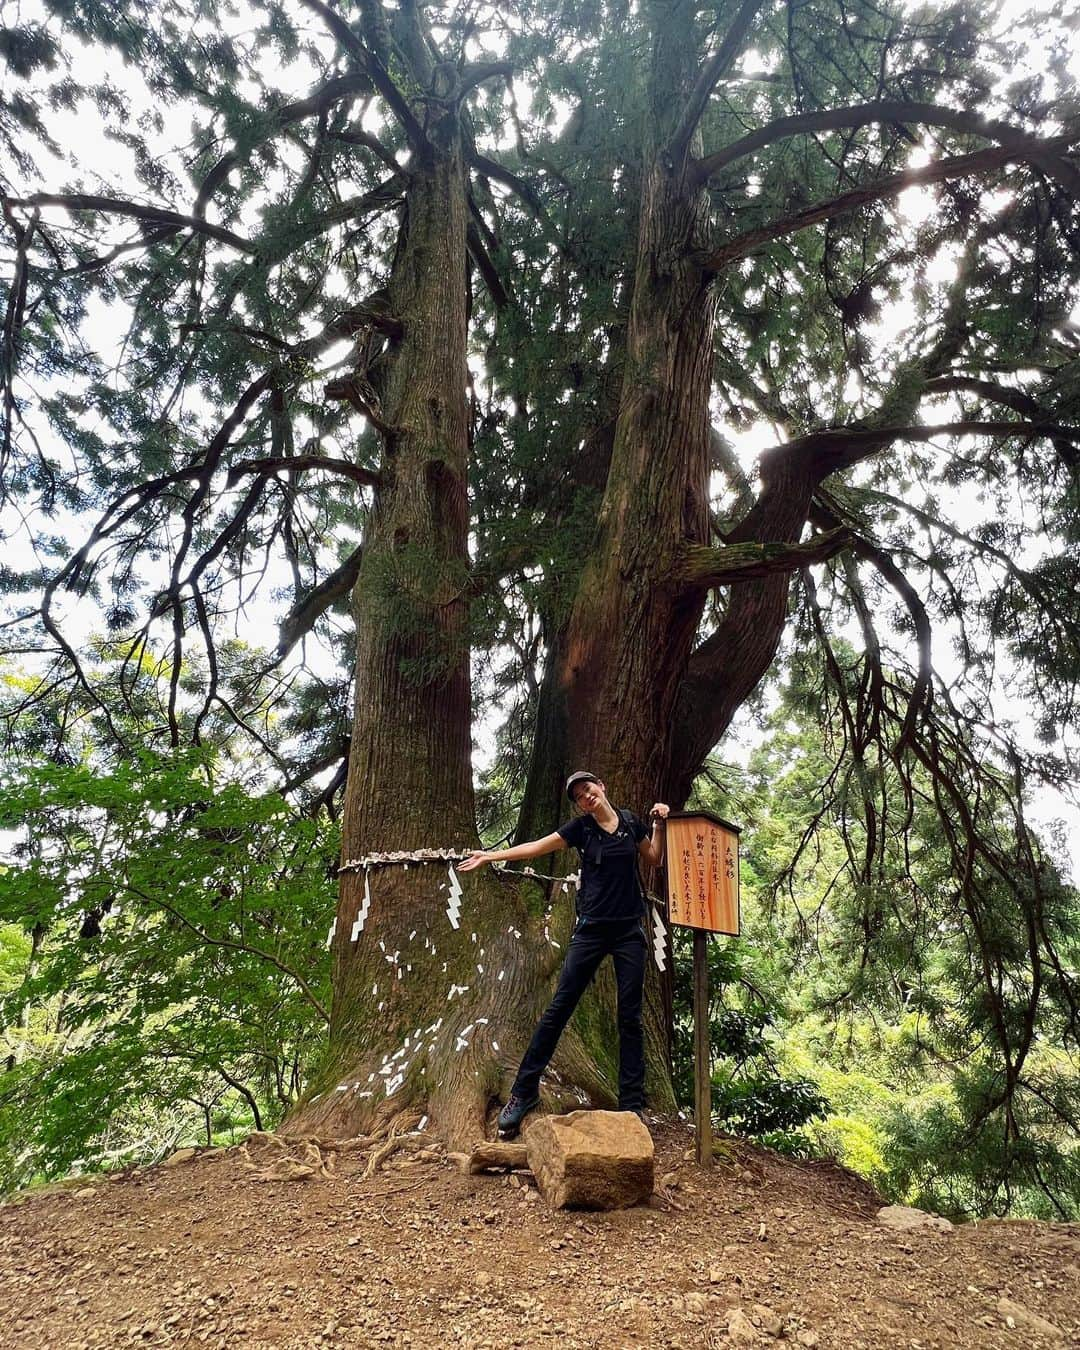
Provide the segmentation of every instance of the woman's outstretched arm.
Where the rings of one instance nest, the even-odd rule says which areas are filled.
[[[458,865],[458,871],[469,871],[491,862],[535,858],[567,847],[566,842],[558,832],[554,832],[542,838],[505,849],[473,852],[467,859]]]

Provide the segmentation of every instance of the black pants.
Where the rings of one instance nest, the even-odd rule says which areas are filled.
[[[647,944],[642,921],[612,922],[579,919],[567,952],[556,993],[540,1019],[517,1074],[512,1094],[529,1100],[537,1095],[540,1078],[555,1050],[559,1037],[605,956],[612,955],[618,990],[619,1074],[619,1108],[626,1110],[640,1109],[644,1103],[644,1053],[641,1015]]]

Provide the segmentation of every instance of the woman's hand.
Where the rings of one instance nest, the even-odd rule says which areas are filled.
[[[464,872],[473,870],[491,862],[492,859],[488,853],[484,851],[475,851],[465,860],[457,865],[456,870]]]
[[[670,809],[668,805],[657,801],[652,807],[649,814],[653,822],[664,825],[669,814]]]

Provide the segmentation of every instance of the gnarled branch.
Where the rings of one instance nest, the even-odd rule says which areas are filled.
[[[761,459],[763,468],[773,461],[802,459],[813,461],[818,478],[850,467],[879,450],[898,441],[929,441],[941,436],[982,435],[997,437],[1017,436],[1059,438],[1071,442],[1080,442],[1080,428],[1042,421],[965,420],[953,423],[830,429],[814,432],[763,452]]]
[[[231,486],[242,476],[254,473],[267,475],[283,471],[296,472],[312,469],[333,473],[350,478],[361,486],[376,487],[382,482],[381,475],[346,460],[311,454],[293,456],[253,458],[241,461],[229,469],[226,485]]]

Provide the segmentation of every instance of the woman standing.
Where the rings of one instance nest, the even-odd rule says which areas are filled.
[[[500,1133],[515,1135],[525,1115],[539,1104],[539,1081],[574,1010],[605,956],[612,956],[618,992],[619,1070],[619,1109],[641,1113],[644,1105],[644,1054],[641,1012],[648,942],[642,922],[645,908],[637,876],[638,855],[654,868],[662,862],[667,805],[658,802],[651,808],[652,831],[629,810],[618,810],[609,802],[603,782],[592,773],[579,770],[568,777],[565,792],[582,813],[548,836],[506,849],[474,852],[458,869],[465,872],[491,862],[535,858],[570,846],[577,849],[581,858],[581,878],[577,901],[577,918],[555,995],[539,1021],[498,1122]]]

